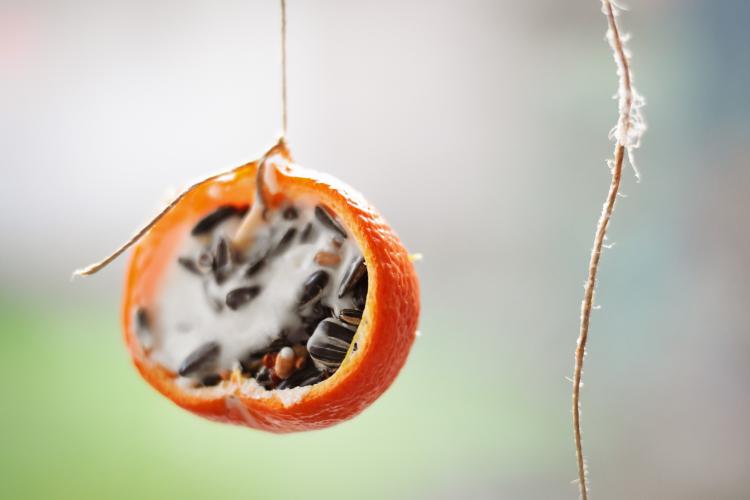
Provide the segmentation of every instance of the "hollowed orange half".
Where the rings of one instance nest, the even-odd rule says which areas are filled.
[[[415,337],[420,306],[417,276],[408,254],[398,237],[376,210],[365,201],[360,194],[334,178],[292,164],[288,150],[282,140],[266,155],[275,173],[273,185],[263,187],[267,205],[274,207],[286,200],[313,199],[329,208],[352,234],[362,251],[368,272],[368,286],[366,306],[353,345],[340,367],[330,378],[295,393],[278,390],[262,392],[248,390],[241,378],[233,376],[218,386],[199,390],[184,387],[177,383],[177,377],[149,358],[136,334],[135,308],[152,304],[159,293],[166,264],[175,258],[181,241],[189,235],[191,227],[204,215],[222,205],[254,203],[256,195],[256,175],[260,161],[244,165],[223,176],[203,182],[189,192],[136,243],[127,269],[122,314],[125,341],[138,372],[157,390],[181,407],[206,418],[279,433],[325,428],[355,416],[378,398],[391,384],[403,366]]]

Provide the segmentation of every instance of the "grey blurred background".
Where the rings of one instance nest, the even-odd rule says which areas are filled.
[[[332,173],[361,190],[395,227],[410,250],[426,256],[418,265],[423,295],[422,333],[400,378],[386,395],[359,418],[327,431],[281,437],[206,422],[176,409],[137,378],[119,341],[118,310],[124,260],[92,279],[69,282],[71,270],[107,254],[159,208],[169,192],[193,180],[258,157],[280,132],[279,11],[276,1],[0,1],[0,326],[0,498],[301,498],[443,498],[564,499],[578,496],[570,419],[570,382],[582,289],[594,227],[609,183],[607,132],[616,121],[615,68],[604,36],[606,21],[595,2],[289,0],[289,142],[298,163]],[[583,391],[584,440],[594,499],[750,499],[750,341],[746,318],[750,292],[748,212],[748,89],[750,85],[750,1],[629,0],[621,24],[632,35],[634,82],[646,98],[649,129],[637,156],[644,180],[638,184],[628,170],[602,265]]]

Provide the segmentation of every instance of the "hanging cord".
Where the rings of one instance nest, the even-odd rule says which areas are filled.
[[[258,168],[256,176],[256,202],[245,216],[231,241],[232,250],[237,253],[241,253],[247,250],[252,244],[258,229],[265,221],[268,207],[264,194],[264,188],[266,176],[273,175],[273,165],[267,165],[266,161],[272,153],[276,153],[278,149],[286,149],[286,139],[288,120],[286,44],[286,0],[280,0],[281,20],[281,87],[282,121],[282,134],[277,144],[258,161]]]
[[[90,265],[84,268],[74,271],[73,276],[89,276],[96,273],[108,265],[144,236],[148,231],[186,196],[190,192],[203,185],[226,175],[230,175],[239,169],[234,169],[229,171],[214,175],[195,183],[183,191],[177,196],[155,217],[144,226],[138,230],[132,237],[112,253],[99,262]]]
[[[288,125],[287,110],[288,106],[287,101],[287,75],[286,52],[286,0],[280,0],[281,6],[281,45],[282,87],[281,91],[282,103],[282,137],[286,137],[287,133]]]
[[[618,69],[619,83],[618,96],[619,100],[617,124],[609,135],[615,140],[614,159],[608,161],[612,177],[607,197],[597,224],[593,247],[591,253],[581,310],[580,330],[575,353],[572,400],[573,423],[580,495],[582,500],[588,500],[587,473],[582,444],[580,413],[580,393],[583,367],[597,276],[603,246],[619,192],[622,176],[623,162],[626,155],[638,179],[638,173],[632,158],[632,150],[638,147],[641,136],[645,130],[645,125],[642,119],[639,108],[643,105],[643,100],[632,85],[632,79],[629,55],[617,21],[618,10],[611,0],[602,0],[602,13],[607,17],[608,27],[607,37]]]
[[[87,267],[74,271],[73,276],[91,276],[107,266],[148,233],[150,229],[184,198],[188,193],[205,184],[225,175],[235,173],[239,169],[234,169],[229,171],[211,176],[192,185],[181,193],[174,199],[154,218],[136,232],[132,237],[104,259]],[[285,148],[285,137],[287,133],[287,83],[286,60],[286,0],[280,0],[281,6],[281,54],[282,76],[282,135],[277,144],[258,161],[257,186],[258,199],[261,203],[254,204],[260,207],[264,207],[262,195],[262,186],[266,160],[271,152],[280,147]],[[241,226],[241,230],[237,233],[234,243],[239,251],[251,244],[254,231],[258,223],[258,217],[262,218],[262,210],[259,217],[256,213],[257,210],[251,210]]]

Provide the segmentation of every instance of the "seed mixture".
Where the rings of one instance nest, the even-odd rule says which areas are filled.
[[[350,349],[364,310],[368,284],[366,267],[361,251],[350,234],[327,208],[320,205],[297,203],[263,211],[264,222],[247,249],[239,251],[232,246],[232,238],[248,210],[248,206],[223,206],[206,215],[193,227],[166,273],[155,303],[134,310],[137,336],[146,354],[154,361],[175,374],[181,384],[194,388],[218,386],[234,372],[254,381],[265,390],[280,390],[312,385],[326,379],[337,370]]]

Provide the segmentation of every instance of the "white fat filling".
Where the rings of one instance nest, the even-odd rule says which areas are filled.
[[[274,340],[285,337],[291,344],[305,346],[310,334],[303,323],[301,315],[308,313],[313,304],[319,302],[337,314],[344,309],[356,309],[352,293],[338,299],[338,289],[350,265],[361,253],[352,235],[345,229],[347,239],[317,219],[313,204],[296,204],[297,218],[288,221],[283,215],[285,207],[267,212],[267,223],[257,231],[252,245],[241,257],[227,267],[230,271],[224,281],[217,281],[215,272],[211,270],[199,276],[178,262],[179,256],[197,262],[202,253],[214,254],[221,237],[230,242],[241,221],[241,215],[234,215],[217,225],[209,234],[198,236],[188,234],[165,272],[158,297],[148,311],[148,357],[176,374],[189,356],[207,343],[216,342],[220,346],[218,356],[194,372],[180,378],[186,387],[210,374],[226,373],[235,369],[252,353],[267,351]],[[304,284],[312,274],[320,270],[326,271],[330,278],[320,297],[302,309],[299,305]],[[227,306],[227,295],[238,288],[259,286],[259,294],[234,310]],[[341,257],[337,265],[321,265],[314,260],[319,252],[326,252]],[[275,256],[273,250],[290,228],[296,228],[296,233],[286,248]],[[266,253],[264,266],[250,278],[245,276],[248,267]],[[307,240],[301,242],[303,231],[311,223],[312,230]],[[308,357],[308,365],[314,361]]]

